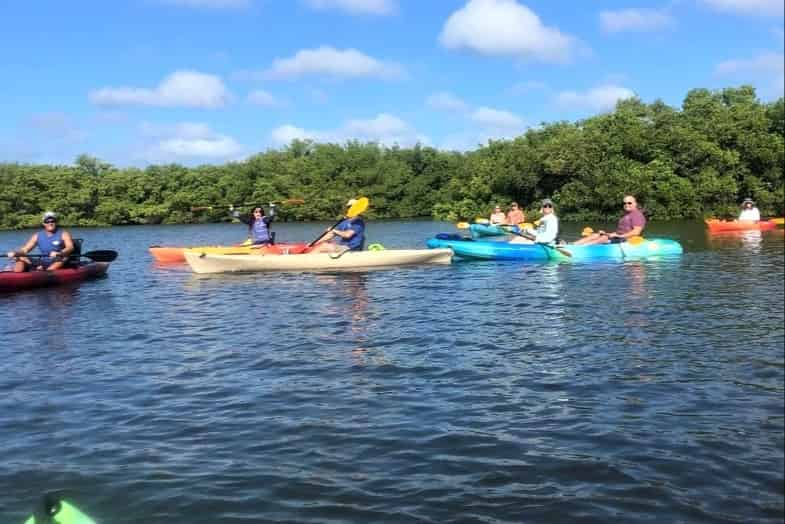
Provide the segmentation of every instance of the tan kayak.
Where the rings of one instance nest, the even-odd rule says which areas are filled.
[[[452,249],[429,249],[362,251],[350,251],[339,255],[324,253],[266,255],[246,254],[234,254],[230,255],[205,253],[196,249],[185,249],[184,254],[187,262],[195,273],[282,271],[345,270],[360,268],[375,268],[395,266],[423,264],[450,264],[452,256]]]

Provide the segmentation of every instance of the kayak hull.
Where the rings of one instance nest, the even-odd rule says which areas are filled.
[[[648,239],[636,244],[625,243],[617,244],[599,244],[583,246],[567,245],[556,248],[539,244],[525,244],[491,241],[446,239],[432,238],[427,241],[427,247],[434,249],[450,248],[457,257],[468,259],[501,260],[514,260],[531,262],[564,261],[617,261],[654,258],[668,256],[677,256],[683,253],[682,245],[670,239]]]
[[[33,288],[54,286],[85,281],[103,276],[107,271],[110,264],[103,262],[89,262],[74,268],[69,268],[51,271],[31,271],[20,273],[5,271],[0,272],[0,293],[8,293]]]
[[[306,243],[285,243],[255,248],[248,246],[199,246],[191,248],[183,247],[172,247],[150,246],[148,250],[157,263],[168,264],[185,263],[184,249],[196,249],[206,253],[215,254],[285,254],[302,252],[306,248]]]
[[[247,254],[212,254],[189,248],[184,253],[187,262],[195,273],[254,272],[279,271],[306,271],[367,269],[424,264],[450,264],[453,252],[449,249],[417,250],[348,251],[342,254],[314,253],[281,255]]]
[[[478,224],[476,223],[469,226],[470,233],[473,238],[477,238],[485,236],[505,236],[518,231],[518,227],[516,226],[504,228],[494,225]]]
[[[705,220],[705,222],[711,232],[746,231],[753,230],[763,231],[775,229],[778,224],[774,221],[726,221],[714,219]]]

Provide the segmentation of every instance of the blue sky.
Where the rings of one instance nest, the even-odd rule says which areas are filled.
[[[471,150],[491,138],[510,138],[542,122],[573,120],[611,109],[617,99],[636,95],[648,103],[658,98],[678,107],[689,88],[704,87],[713,89],[751,83],[764,101],[783,96],[783,0],[674,0],[667,2],[624,0],[153,0],[35,1],[5,3],[0,38],[0,94],[4,100],[0,131],[0,161],[69,163],[84,152],[121,166],[143,166],[152,163],[220,163],[285,145],[294,137],[337,142],[353,139],[409,146],[418,142],[443,149]]]

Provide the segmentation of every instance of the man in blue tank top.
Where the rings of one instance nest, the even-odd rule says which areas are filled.
[[[42,230],[32,235],[25,245],[19,250],[8,252],[8,258],[15,258],[14,272],[26,272],[33,266],[37,270],[56,270],[65,267],[68,262],[68,257],[74,250],[73,239],[68,231],[58,228],[57,221],[57,216],[54,212],[48,211],[43,215],[42,224]],[[26,256],[37,246],[41,257],[30,257]]]
[[[314,250],[314,252],[327,252],[360,251],[364,249],[365,243],[365,222],[360,215],[350,218],[346,218],[326,234]],[[352,199],[347,202],[348,209],[355,204],[356,200]]]

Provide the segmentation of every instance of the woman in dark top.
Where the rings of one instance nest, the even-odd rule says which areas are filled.
[[[275,205],[270,203],[269,216],[265,216],[264,210],[260,205],[253,208],[250,214],[246,215],[241,215],[237,210],[233,210],[231,215],[248,225],[249,236],[253,245],[268,245],[273,243],[273,236],[270,230],[270,225],[275,215]]]

